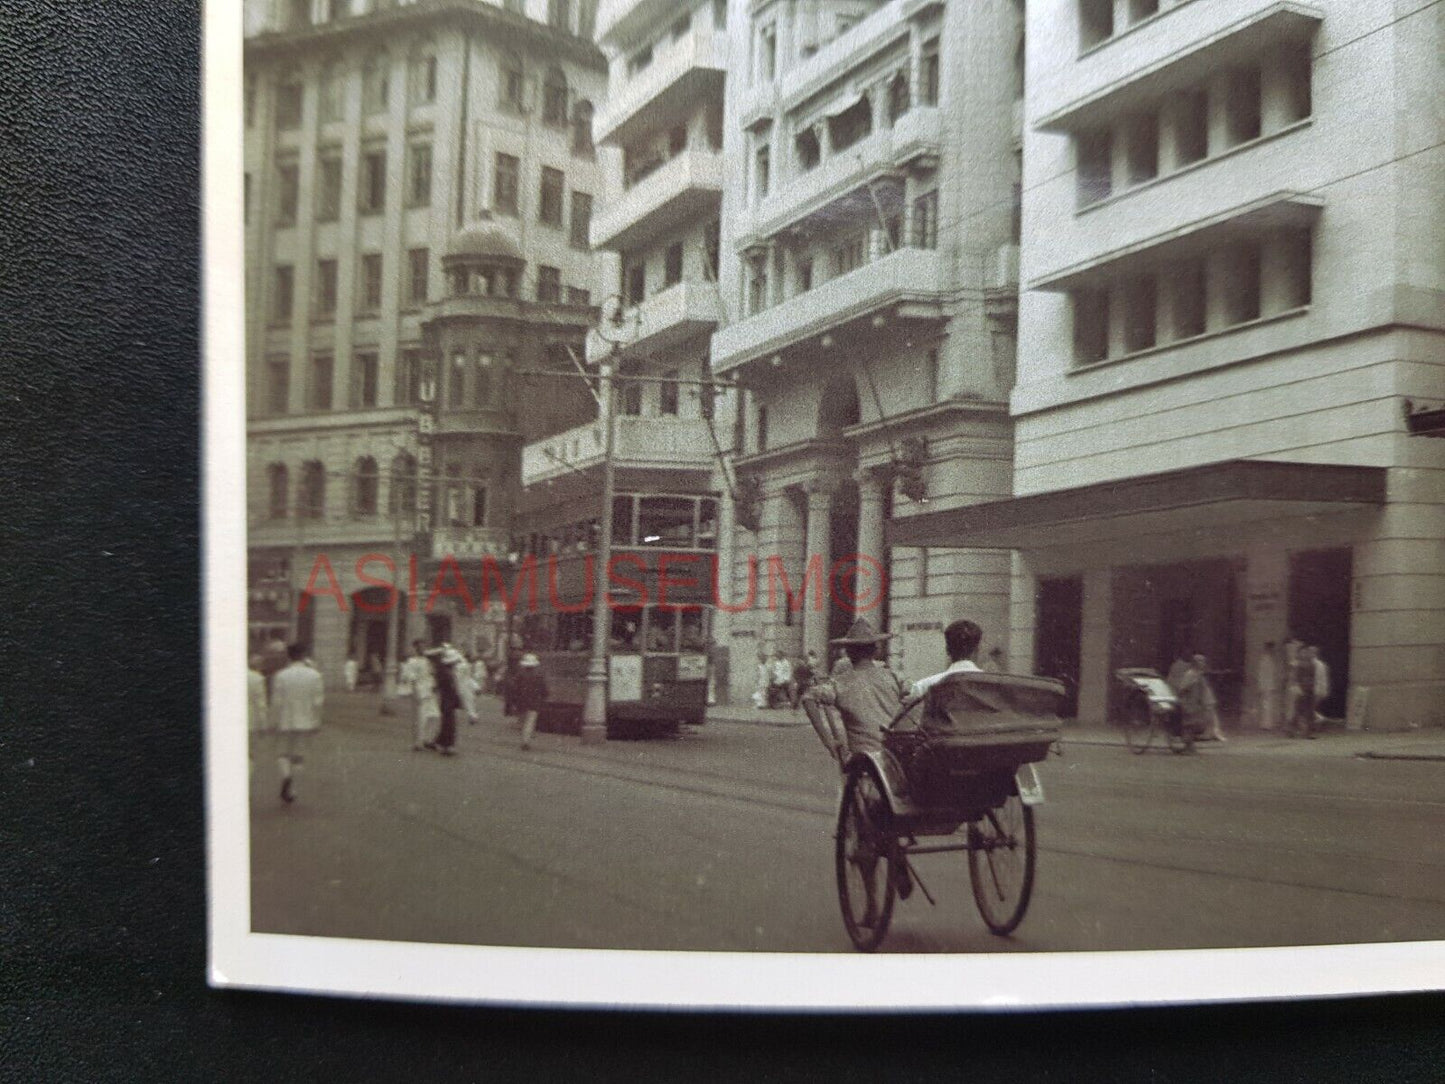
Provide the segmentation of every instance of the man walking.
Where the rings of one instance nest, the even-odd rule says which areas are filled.
[[[399,694],[411,698],[413,705],[413,726],[414,738],[413,751],[421,751],[431,739],[429,721],[431,717],[426,710],[431,686],[429,666],[424,654],[422,641],[414,640],[412,644],[412,655],[407,658],[402,665],[399,677]]]
[[[521,747],[524,751],[530,748],[539,714],[546,704],[549,694],[547,684],[541,670],[539,658],[529,652],[523,656],[519,663],[514,699],[522,719],[522,736]]]
[[[1289,737],[1314,738],[1316,706],[1316,685],[1317,675],[1314,650],[1310,646],[1301,644],[1297,649],[1295,661],[1291,669],[1291,692],[1293,696],[1293,709],[1288,726]]]
[[[294,775],[304,760],[300,752],[305,741],[320,728],[325,688],[320,673],[305,664],[306,654],[303,645],[293,644],[287,648],[290,664],[274,676],[273,693],[279,768],[282,780],[280,795],[283,802],[290,803],[295,800]]]

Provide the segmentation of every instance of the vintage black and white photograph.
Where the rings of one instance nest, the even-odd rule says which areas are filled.
[[[213,982],[403,996],[569,1002],[857,1006],[1174,1000],[1437,987],[1445,958],[1445,4],[1424,0],[247,0],[208,13],[208,647]],[[707,990],[683,996],[671,984],[706,974]],[[645,964],[656,985],[623,981]]]

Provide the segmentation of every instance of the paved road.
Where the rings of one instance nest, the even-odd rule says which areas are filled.
[[[252,788],[252,925],[257,931],[380,939],[532,946],[847,952],[834,889],[831,835],[836,783],[810,729],[718,724],[666,741],[580,746],[575,738],[544,735],[528,754],[494,708],[479,726],[462,728],[459,758],[411,752],[402,722],[377,717],[372,701],[337,703],[301,779],[301,800],[287,808],[276,801],[274,766],[260,755]],[[1445,764],[1325,757],[1299,743],[1300,754],[1208,750],[1196,757],[1130,756],[1115,748],[1076,745],[1041,767],[1049,802],[1041,809],[1039,879],[1030,913],[1013,939],[991,937],[974,911],[963,854],[925,856],[916,861],[939,906],[915,896],[898,910],[883,951],[955,952],[1189,948],[1445,938]]]

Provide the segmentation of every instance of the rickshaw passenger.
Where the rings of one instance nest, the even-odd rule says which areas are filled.
[[[917,702],[934,686],[953,674],[964,672],[980,672],[980,668],[973,660],[982,639],[982,628],[966,618],[951,622],[944,631],[945,648],[951,664],[945,670],[913,682],[908,698],[910,702]]]

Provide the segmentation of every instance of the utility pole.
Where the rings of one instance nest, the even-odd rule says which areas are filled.
[[[585,745],[605,740],[607,727],[608,645],[610,626],[606,585],[607,570],[610,565],[613,537],[612,509],[615,483],[614,449],[615,427],[615,368],[621,345],[614,340],[610,358],[600,366],[600,408],[604,429],[603,458],[603,478],[599,530],[599,554],[601,567],[596,572],[593,605],[592,649],[587,676],[587,688],[582,717],[581,738]]]

